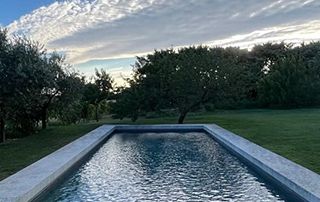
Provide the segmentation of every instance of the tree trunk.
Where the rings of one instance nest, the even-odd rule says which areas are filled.
[[[178,124],[183,124],[185,118],[188,112],[189,111],[183,111],[185,112],[181,112],[178,120]]]
[[[0,119],[0,143],[5,142],[6,137],[5,136],[5,122],[2,116]]]
[[[57,92],[50,96],[49,97],[47,102],[45,103],[44,104],[42,107],[41,115],[42,129],[46,129],[47,128],[48,118],[48,112],[49,106],[50,106],[53,99],[56,95],[58,91]]]
[[[99,121],[98,112],[98,104],[96,104],[95,107],[95,117],[97,123]]]
[[[45,106],[42,110],[41,114],[42,128],[42,129],[46,129],[47,127],[47,109]]]

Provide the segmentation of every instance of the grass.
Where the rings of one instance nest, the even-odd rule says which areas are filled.
[[[98,124],[85,124],[81,125],[59,126],[48,127],[47,129],[36,134],[25,138],[13,140],[9,140],[5,143],[0,145],[0,180],[14,173],[27,166],[58,149],[86,133],[92,130],[98,126]]]
[[[185,122],[188,123],[215,123],[262,146],[275,152],[320,174],[320,109],[297,109],[295,110],[247,110],[219,111],[212,113],[194,113],[189,115]],[[99,124],[106,123],[118,124],[119,123],[132,123],[128,120],[114,120],[106,118],[99,123],[91,123],[67,126],[52,126],[47,129],[27,138],[16,140],[11,140],[4,144],[0,145],[0,180],[8,176],[68,143],[98,126]],[[140,119],[134,124],[176,123],[176,117],[162,117],[164,118]]]

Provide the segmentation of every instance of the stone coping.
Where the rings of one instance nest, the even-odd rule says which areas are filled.
[[[214,124],[186,124],[180,125],[174,124],[166,125],[104,125],[92,131],[43,158],[0,182],[0,202],[29,201],[34,199],[53,184],[64,174],[88,155],[93,150],[106,140],[112,133],[124,131],[130,132],[153,131],[204,131],[210,134],[215,139],[233,153],[243,159],[261,172],[271,178],[278,183],[285,189],[291,191],[305,201],[320,201],[320,175],[313,172],[287,159],[257,145]]]
[[[320,175],[283,157],[260,146],[253,143],[248,140],[237,135],[216,125],[212,124],[213,125],[205,125],[204,130],[213,135],[216,140],[238,155],[243,159],[244,159],[260,171],[264,175],[271,177],[273,181],[279,182],[281,187],[294,193],[301,199],[305,201],[320,202]]]
[[[0,182],[0,202],[14,202],[18,201],[20,202],[29,201],[37,197],[41,192],[45,190],[70,168],[84,157],[110,134],[114,131],[114,126],[108,126],[104,125],[94,130],[72,142],[36,162],[16,173],[1,181]]]

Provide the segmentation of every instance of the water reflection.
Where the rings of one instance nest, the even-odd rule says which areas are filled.
[[[267,185],[235,157],[231,155],[211,138],[202,133],[152,133],[130,134],[120,133],[111,137],[106,144],[101,147],[96,154],[75,173],[47,197],[46,201],[160,201],[265,201],[283,201],[288,200],[278,191]]]

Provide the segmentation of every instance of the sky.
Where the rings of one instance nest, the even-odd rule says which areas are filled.
[[[0,25],[7,28],[11,35],[23,35],[44,44],[49,51],[57,51],[64,54],[68,63],[72,64],[77,69],[87,75],[92,75],[94,68],[105,68],[113,77],[120,86],[123,82],[122,78],[130,76],[136,56],[141,56],[151,52],[156,49],[163,49],[171,47],[180,47],[192,45],[227,46],[237,46],[243,48],[250,48],[255,44],[260,44],[268,42],[285,42],[296,43],[316,41],[320,40],[320,0],[187,0],[1,0],[0,7]]]

